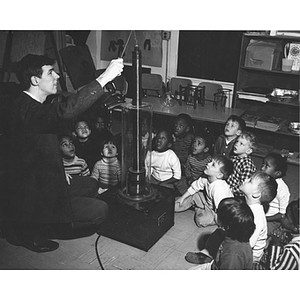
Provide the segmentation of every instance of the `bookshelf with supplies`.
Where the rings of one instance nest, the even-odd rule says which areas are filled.
[[[258,138],[261,145],[260,150],[262,155],[267,151],[278,151],[284,155],[288,152],[288,156],[295,158],[299,165],[299,136],[300,130],[299,119],[300,87],[300,31],[296,34],[290,35],[278,32],[274,35],[264,32],[262,33],[244,33],[242,39],[240,57],[237,79],[235,86],[234,97],[234,107],[246,110],[242,116],[246,123],[247,129],[253,131]]]

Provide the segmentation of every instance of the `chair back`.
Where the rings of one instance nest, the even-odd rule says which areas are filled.
[[[185,86],[192,85],[192,81],[190,79],[180,78],[172,77],[169,83],[169,89],[172,95],[174,96],[180,92],[180,86]]]
[[[148,96],[152,96],[161,97],[163,94],[163,85],[162,76],[159,74],[151,74],[143,73],[142,76],[142,86],[143,94],[145,97]]]
[[[223,89],[221,85],[219,84],[207,82],[202,82],[197,86],[205,87],[204,96],[205,100],[212,101],[214,101],[215,97],[214,94],[219,92]]]

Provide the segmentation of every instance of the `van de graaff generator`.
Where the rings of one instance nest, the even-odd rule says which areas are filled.
[[[119,197],[127,203],[138,207],[137,203],[151,200],[155,198],[155,193],[150,183],[151,162],[149,159],[147,165],[145,161],[148,151],[151,151],[152,143],[152,123],[153,109],[151,104],[146,102],[142,102],[141,73],[142,61],[141,52],[136,45],[132,54],[132,62],[134,78],[133,79],[133,89],[134,93],[132,103],[122,103],[122,164],[121,187],[119,191]]]

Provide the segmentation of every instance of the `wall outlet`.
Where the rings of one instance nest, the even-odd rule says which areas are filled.
[[[162,39],[164,40],[168,40],[166,41],[170,40],[171,35],[171,31],[162,31]]]

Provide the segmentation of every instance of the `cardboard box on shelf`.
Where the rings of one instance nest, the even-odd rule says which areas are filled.
[[[282,57],[282,50],[280,45],[276,43],[269,42],[258,40],[250,40],[249,44],[246,50],[245,63],[245,67],[249,67],[261,69],[270,70],[279,69],[280,65],[280,61]]]

